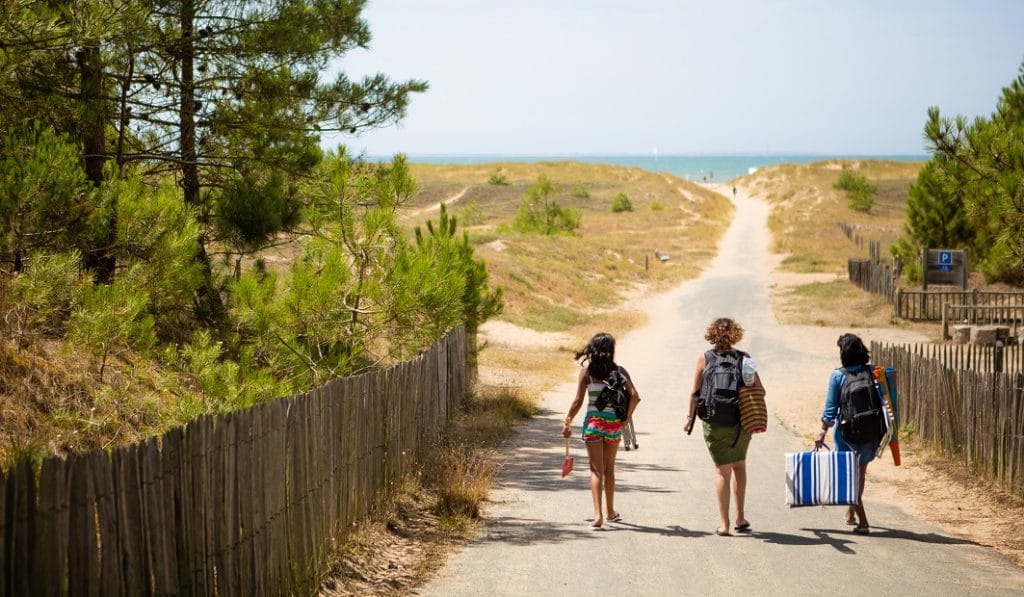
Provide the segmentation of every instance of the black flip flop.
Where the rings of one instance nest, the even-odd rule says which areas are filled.
[[[740,532],[749,532],[751,529],[751,524],[749,522],[742,524],[738,524],[733,527],[735,531]]]

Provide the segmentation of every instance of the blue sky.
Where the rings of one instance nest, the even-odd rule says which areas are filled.
[[[556,0],[370,0],[363,14],[373,34],[370,50],[346,54],[339,67],[352,76],[382,71],[394,80],[424,79],[431,89],[414,97],[407,116],[399,125],[328,141],[373,155],[489,154],[508,155],[772,153],[878,154],[924,154],[922,131],[928,106],[938,105],[946,114],[985,115],[992,113],[1001,89],[1016,77],[1024,56],[1024,0],[891,0],[887,1],[771,0],[668,1]]]

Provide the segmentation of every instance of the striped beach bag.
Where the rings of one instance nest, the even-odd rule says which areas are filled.
[[[738,400],[740,412],[740,421],[742,428],[750,435],[766,431],[768,419],[765,398],[765,390],[760,380],[759,376],[755,376],[754,384],[740,386]]]
[[[859,457],[855,452],[815,451],[785,453],[786,465],[786,504],[793,507],[820,505],[857,505],[859,495]]]

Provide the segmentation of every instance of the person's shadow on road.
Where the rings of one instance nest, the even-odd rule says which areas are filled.
[[[848,530],[801,528],[814,536],[772,532],[754,532],[749,535],[769,543],[800,546],[828,545],[842,553],[852,554],[857,553],[847,545],[874,539],[901,539],[932,544],[957,544],[980,545],[973,541],[931,533],[922,534],[900,529],[894,529],[882,527],[872,527],[870,535],[858,535],[854,533],[852,527]]]
[[[749,536],[762,540],[767,543],[795,546],[810,546],[829,545],[841,553],[850,554],[857,553],[847,545],[854,541],[843,538],[832,536],[833,530],[809,529],[800,529],[813,533],[813,536],[784,533],[759,531],[750,532]]]
[[[606,527],[609,530],[614,530],[646,533],[672,537],[697,538],[712,535],[710,532],[687,529],[677,525],[665,527],[654,527],[634,524],[623,521],[618,523],[612,523]]]

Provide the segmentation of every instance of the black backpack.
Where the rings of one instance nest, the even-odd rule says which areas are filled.
[[[845,368],[840,369],[846,377],[840,390],[839,403],[839,421],[840,429],[845,439],[853,444],[866,444],[877,443],[885,435],[886,425],[881,398],[871,368],[865,365],[859,372],[852,373]]]
[[[708,350],[705,354],[705,366],[699,391],[695,397],[697,406],[696,411],[699,418],[715,426],[734,426],[739,424],[740,418],[738,398],[741,381],[741,366],[744,353],[737,351],[722,353]]]
[[[605,386],[595,402],[595,406],[598,410],[602,410],[607,406],[611,407],[620,421],[625,421],[628,413],[628,408],[631,397],[626,384],[626,378],[621,369],[617,367],[614,371],[611,372],[605,382]]]

